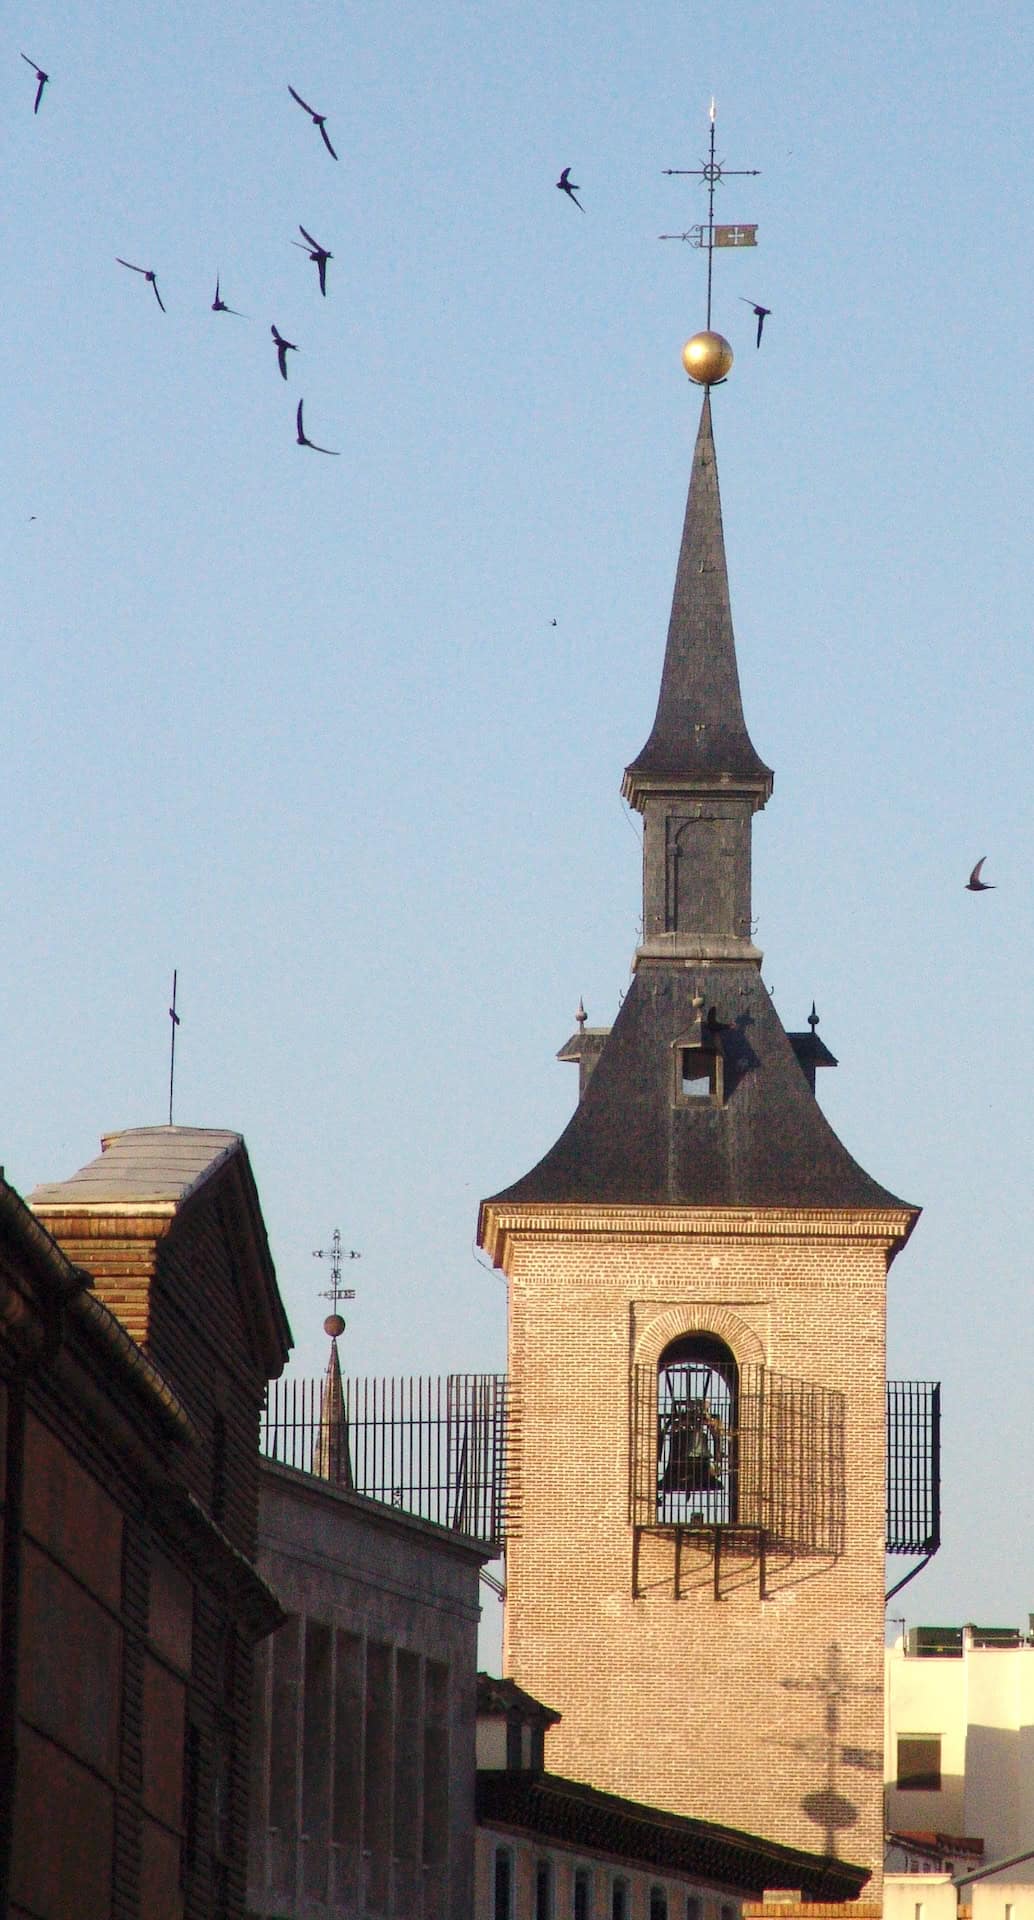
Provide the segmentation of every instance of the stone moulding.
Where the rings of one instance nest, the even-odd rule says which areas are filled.
[[[528,1238],[597,1241],[624,1239],[628,1245],[702,1238],[722,1242],[757,1239],[868,1241],[884,1247],[892,1259],[908,1238],[918,1216],[912,1209],[703,1208],[681,1209],[646,1207],[516,1205],[503,1207],[484,1202],[477,1239],[496,1266],[509,1273],[515,1240]]]

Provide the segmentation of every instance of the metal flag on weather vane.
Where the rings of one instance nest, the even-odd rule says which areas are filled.
[[[715,247],[744,247],[757,245],[757,224],[715,224],[713,231],[713,243]]]

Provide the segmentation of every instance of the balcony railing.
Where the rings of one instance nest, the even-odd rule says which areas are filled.
[[[933,1554],[940,1546],[940,1383],[924,1381],[892,1380],[887,1382],[886,1552],[890,1553]]]
[[[665,1375],[659,1404],[657,1369],[637,1366],[634,1377],[631,1518],[637,1528],[697,1528],[732,1527],[763,1532],[767,1540],[814,1552],[837,1553],[842,1548],[844,1516],[844,1397],[840,1393],[777,1374],[759,1365],[742,1367],[736,1385],[721,1413]]]
[[[261,1429],[261,1448],[266,1457],[490,1544],[500,1546],[509,1520],[507,1462],[513,1434],[507,1378],[501,1375],[460,1374],[443,1377],[351,1378],[332,1384],[311,1378],[271,1381]]]

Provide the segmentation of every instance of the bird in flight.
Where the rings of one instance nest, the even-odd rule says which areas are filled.
[[[33,69],[36,75],[37,85],[33,111],[37,113],[45,86],[50,78],[49,74],[43,70],[32,60],[22,52],[21,56]]]
[[[286,382],[287,378],[286,352],[290,350],[297,350],[296,344],[285,339],[279,332],[274,322],[271,327],[271,333],[277,347],[279,369],[282,377]]]
[[[750,305],[757,319],[756,347],[760,347],[764,322],[765,318],[770,314],[771,310],[749,299],[745,296],[739,296],[744,303]]]
[[[215,294],[211,307],[212,311],[229,313],[239,317],[246,317],[237,310],[229,308],[221,297],[219,276],[217,275]]]
[[[328,151],[334,159],[339,159],[326,132],[326,116],[315,111],[302,98],[289,83],[288,90],[292,97],[310,116],[313,122],[318,128],[322,139]]]
[[[300,398],[297,410],[297,445],[340,458],[340,450],[331,450],[313,443],[306,435],[303,424],[303,402]]]
[[[151,286],[162,312],[166,311],[158,290],[154,271],[137,266],[117,256],[118,263],[131,270],[142,274]]]
[[[995,884],[983,882],[980,876],[986,857],[982,856],[976,863],[966,884],[968,890],[975,891],[994,890]]]
[[[310,260],[318,266],[321,295],[326,296],[326,262],[333,257],[332,253],[315,240],[299,222],[299,230],[304,236],[304,242],[291,242],[297,247],[308,252]]]
[[[576,191],[581,191],[577,183],[571,183],[569,178],[571,167],[565,167],[562,171],[559,180],[555,183],[557,188],[565,192],[581,210],[584,210],[580,201],[576,199]]]

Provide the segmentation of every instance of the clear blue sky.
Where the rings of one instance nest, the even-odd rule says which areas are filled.
[[[840,1069],[819,1081],[826,1112],[862,1165],[925,1214],[889,1285],[891,1370],[944,1381],[944,1551],[899,1607],[913,1619],[1021,1623],[1034,1602],[1031,1471],[1031,666],[1030,13],[1013,4],[725,6],[520,4],[77,7],[41,2],[7,11],[0,102],[7,204],[0,341],[6,435],[3,529],[3,1161],[21,1191],[85,1163],[104,1130],[166,1119],[171,971],[180,970],[177,1121],[240,1128],[248,1141],[302,1372],[322,1366],[325,1269],[310,1258],[336,1226],[363,1254],[347,1339],[348,1364],[366,1373],[503,1367],[504,1285],[472,1253],[477,1203],[536,1161],[571,1111],[575,1074],[554,1062],[582,993],[593,1022],[609,1023],[627,979],[639,911],[639,834],[617,791],[653,715],[698,404],[678,365],[682,341],[703,322],[703,256],[656,238],[702,217],[703,190],[662,170],[701,163],[714,91],[721,158],[762,176],[722,185],[718,217],[758,222],[758,251],[717,257],[715,318],[738,352],[714,414],[747,723],[777,786],[755,829],[755,902],[766,977],[786,1025],[801,1026],[814,996]],[[296,239],[300,221],[332,250],[326,301]],[[287,93],[288,81],[326,114],[338,165]],[[344,451],[333,461],[295,446],[297,397],[313,438]],[[963,881],[981,853],[998,891],[971,897]],[[37,117],[23,50],[52,74]],[[166,314],[116,254],[156,270]],[[270,323],[300,347],[280,381]],[[581,186],[582,213],[553,187],[566,163]],[[773,309],[760,353],[745,295]],[[216,273],[244,320],[211,312]]]

